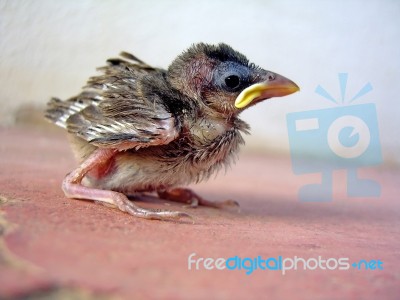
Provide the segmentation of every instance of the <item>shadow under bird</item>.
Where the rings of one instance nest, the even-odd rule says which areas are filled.
[[[108,59],[107,66],[99,68],[102,74],[90,78],[80,94],[64,101],[54,98],[48,103],[46,118],[57,125],[66,129],[75,155],[81,165],[65,177],[61,186],[67,197],[72,198],[93,200],[116,207],[134,216],[150,219],[175,220],[191,216],[183,212],[167,210],[140,208],[125,195],[140,195],[140,193],[155,192],[163,199],[191,204],[192,206],[203,205],[214,207],[237,206],[237,202],[231,200],[220,202],[206,200],[188,189],[177,187],[209,178],[212,174],[233,161],[240,145],[244,143],[242,133],[248,133],[249,126],[238,117],[243,110],[266,99],[288,95],[298,91],[299,87],[289,79],[250,63],[246,57],[225,44],[211,45],[200,43],[194,45],[177,57],[167,70],[151,67],[131,54],[122,51],[119,58]]]

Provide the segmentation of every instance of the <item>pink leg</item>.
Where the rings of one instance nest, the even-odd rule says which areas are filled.
[[[116,151],[111,149],[97,149],[75,170],[66,176],[62,184],[62,188],[66,196],[70,198],[85,199],[99,201],[105,204],[110,204],[117,207],[122,211],[126,212],[134,216],[148,219],[171,220],[175,220],[186,217],[191,219],[191,216],[183,212],[163,210],[153,209],[145,209],[137,206],[127,198],[124,194],[117,192],[86,187],[81,184],[81,182],[85,175],[94,168],[100,165],[105,164],[116,154]]]
[[[233,207],[239,209],[239,205],[237,201],[231,200],[226,200],[221,202],[211,201],[205,199],[201,197],[189,189],[183,188],[175,188],[171,189],[163,190],[158,190],[157,192],[160,198],[171,201],[187,203],[192,207],[196,207],[199,205],[207,206],[216,208]]]

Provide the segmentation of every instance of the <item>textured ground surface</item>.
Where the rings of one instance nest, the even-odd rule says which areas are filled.
[[[141,206],[175,208],[191,213],[195,219],[195,224],[143,220],[91,202],[65,199],[60,189],[61,179],[76,165],[64,137],[60,132],[41,132],[24,129],[0,129],[0,298],[19,299],[28,295],[33,299],[70,297],[78,299],[105,298],[120,299],[162,298],[172,299],[191,298],[248,299],[264,296],[275,299],[399,299],[400,291],[400,171],[384,167],[364,171],[361,175],[379,180],[383,189],[380,199],[349,199],[344,192],[345,172],[339,171],[334,174],[334,201],[327,203],[305,203],[297,201],[297,189],[303,184],[319,180],[317,176],[293,176],[288,158],[242,155],[239,162],[225,176],[221,174],[216,179],[194,187],[201,195],[214,199],[234,198],[241,203],[242,213],[205,208],[189,209],[166,201],[140,202]],[[361,260],[382,260],[383,270],[358,270],[352,267],[348,270],[305,270],[289,271],[283,276],[281,271],[257,270],[247,276],[244,270],[188,270],[188,255],[196,252],[196,257],[226,258],[238,255],[242,257],[272,257],[333,258],[348,257],[350,263]]]

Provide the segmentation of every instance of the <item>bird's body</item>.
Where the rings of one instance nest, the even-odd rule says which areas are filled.
[[[113,204],[134,215],[149,218],[177,218],[186,214],[166,211],[156,212],[139,208],[127,201],[122,194],[155,191],[169,199],[181,201],[197,201],[211,203],[186,190],[172,190],[177,186],[201,181],[233,161],[239,147],[243,142],[242,134],[248,132],[249,126],[239,118],[240,105],[246,106],[255,99],[262,99],[265,92],[254,88],[266,79],[272,81],[279,75],[260,69],[249,63],[245,57],[224,44],[214,46],[199,44],[194,46],[177,58],[166,71],[151,67],[130,54],[123,52],[120,58],[107,60],[109,65],[100,69],[104,74],[90,78],[82,93],[65,101],[53,98],[49,103],[46,116],[54,123],[68,130],[73,150],[81,165],[64,180],[63,189],[68,197],[97,200]],[[285,95],[295,91],[295,84],[282,77],[292,88],[268,97]]]
[[[228,166],[234,159],[240,144],[244,143],[241,132],[248,130],[246,124],[237,120],[235,124],[222,124],[213,120],[200,120],[167,145],[162,145],[137,149],[129,149],[117,153],[111,161],[105,167],[101,166],[86,176],[86,181],[90,186],[104,189],[117,191],[129,194],[142,191],[154,191],[201,181],[208,178],[217,171]],[[82,139],[75,136],[70,136],[74,151],[81,161],[96,149]]]

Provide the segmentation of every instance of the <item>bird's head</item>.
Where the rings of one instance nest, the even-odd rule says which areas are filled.
[[[210,45],[200,43],[193,46],[187,50],[175,59],[168,69],[168,80],[173,87],[193,100],[203,103],[210,108],[219,113],[233,115],[237,114],[246,108],[269,98],[283,96],[291,94],[299,90],[299,87],[292,81],[278,74],[260,68],[249,62],[245,56],[239,53],[226,44]]]

